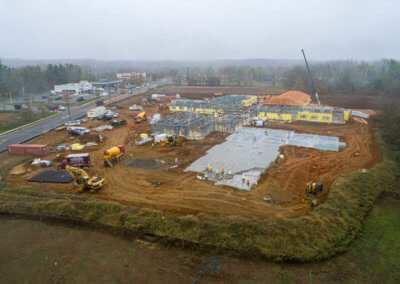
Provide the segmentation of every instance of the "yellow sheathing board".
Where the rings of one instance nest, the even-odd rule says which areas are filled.
[[[293,120],[292,119],[292,115],[290,114],[282,114],[282,120],[289,121]]]
[[[279,114],[277,113],[267,113],[267,117],[268,119],[272,119],[279,120]]]
[[[344,121],[348,121],[350,116],[350,115],[349,111],[344,111]]]

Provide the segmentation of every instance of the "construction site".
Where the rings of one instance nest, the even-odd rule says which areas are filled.
[[[33,164],[31,159],[11,169],[6,181],[19,188],[34,188],[68,193],[91,192],[89,198],[109,200],[136,207],[155,209],[180,215],[197,214],[201,213],[222,216],[234,215],[255,218],[271,216],[291,217],[302,216],[326,200],[330,187],[337,177],[353,171],[364,171],[379,162],[381,158],[367,114],[349,109],[314,105],[308,97],[299,100],[295,92],[284,97],[302,105],[273,105],[274,100],[281,101],[280,96],[259,94],[226,94],[222,95],[208,94],[201,95],[202,99],[191,99],[183,93],[178,100],[172,93],[153,100],[153,93],[149,92],[109,105],[113,112],[118,112],[119,117],[107,126],[103,120],[95,119],[84,120],[80,126],[90,130],[90,134],[74,136],[63,126],[35,139],[29,143],[44,144],[50,149],[41,153],[40,159],[51,162],[48,166]],[[88,161],[82,164],[76,163],[76,158],[84,155]],[[62,181],[54,181],[54,173],[58,171]],[[73,179],[65,178],[68,172]]]

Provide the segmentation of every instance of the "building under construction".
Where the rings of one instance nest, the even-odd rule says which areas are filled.
[[[254,117],[258,117],[262,119],[274,120],[291,121],[297,121],[295,120],[323,123],[329,123],[342,124],[346,123],[349,119],[350,112],[342,108],[325,107],[303,106],[274,105],[259,105],[250,110],[250,115]]]
[[[183,99],[175,100],[171,101],[170,112],[189,112],[193,113],[210,115],[219,116],[224,114],[227,115],[240,115],[243,110],[256,103],[257,103],[257,97],[248,95],[229,95],[220,97],[207,100],[197,100]]]
[[[182,136],[188,139],[194,139],[192,140],[202,139],[210,133],[214,131],[217,131],[230,134],[236,131],[243,125],[244,121],[241,116],[233,116],[223,115],[219,117],[214,117],[216,116],[187,112],[177,112],[151,125],[152,134],[167,134],[175,137]]]

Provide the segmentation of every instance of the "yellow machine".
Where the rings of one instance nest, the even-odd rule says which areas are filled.
[[[174,138],[174,137],[170,135],[171,136],[169,136],[161,141],[161,145],[164,146],[180,146],[182,144],[182,140],[178,137],[179,138]]]
[[[81,169],[81,168],[69,166],[67,165],[65,169],[74,179],[76,184],[80,187],[81,187],[80,192],[82,192],[85,190],[90,190],[91,193],[93,193],[104,185],[104,179],[100,177],[94,176],[95,177],[90,177],[85,170]]]
[[[146,112],[144,111],[140,112],[135,118],[135,123],[139,123],[145,121],[146,121]]]
[[[125,153],[125,149],[124,145],[120,145],[117,147],[113,147],[105,151],[104,151],[103,155],[104,163],[105,166],[110,166],[111,168],[112,164],[113,164],[119,161],[124,157]]]

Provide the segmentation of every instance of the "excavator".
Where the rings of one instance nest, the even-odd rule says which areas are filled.
[[[81,169],[81,168],[69,166],[67,165],[64,169],[74,178],[75,182],[80,188],[79,192],[83,192],[85,190],[89,190],[91,194],[92,193],[93,193],[104,185],[104,179],[96,176],[90,177],[85,170]]]
[[[180,146],[182,143],[182,139],[178,137],[179,138],[174,138],[174,137],[170,135],[168,136],[164,139],[161,141],[161,145],[164,146]]]
[[[147,112],[143,111],[141,112],[137,115],[136,116],[134,120],[136,124],[138,124],[144,121],[146,121],[147,117],[146,119],[146,113]]]

